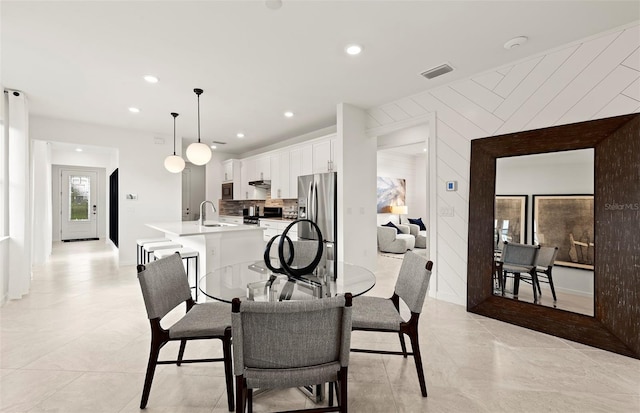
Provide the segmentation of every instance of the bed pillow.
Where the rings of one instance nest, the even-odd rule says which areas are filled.
[[[420,230],[422,231],[426,231],[426,228],[421,218],[414,219],[408,218],[409,222],[412,224],[418,225]]]
[[[403,232],[395,225],[395,224],[390,221],[388,223],[384,224],[383,225],[383,226],[392,227],[396,229],[398,235],[399,234]]]

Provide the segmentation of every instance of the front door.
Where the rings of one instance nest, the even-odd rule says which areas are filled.
[[[92,171],[65,170],[61,170],[61,210],[61,240],[98,239],[97,232],[97,173]]]

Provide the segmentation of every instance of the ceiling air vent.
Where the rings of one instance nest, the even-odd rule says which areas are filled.
[[[448,64],[446,63],[441,65],[427,70],[421,73],[422,76],[428,79],[432,79],[452,71],[454,69]]]
[[[218,145],[223,145],[228,143],[226,142],[216,141],[212,141],[212,143]]]

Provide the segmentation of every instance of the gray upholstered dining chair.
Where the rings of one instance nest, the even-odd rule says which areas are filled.
[[[338,406],[323,407],[304,410],[310,412],[347,411],[347,375],[351,330],[351,294],[347,292],[344,296],[302,301],[262,302],[242,301],[236,297],[232,303],[233,358],[236,381],[236,406],[238,412],[252,412],[253,388],[268,389],[297,387],[338,382]]]
[[[550,287],[554,301],[557,301],[556,293],[553,282],[552,272],[558,252],[558,247],[542,246],[539,251],[537,257],[535,264],[536,266],[536,272],[537,288],[540,295],[542,294],[540,287],[540,282],[548,283]]]
[[[423,306],[430,279],[433,263],[413,252],[407,252],[404,257],[396,283],[394,293],[391,298],[385,298],[364,296],[353,298],[353,331],[387,332],[399,334],[402,352],[392,351],[361,349],[351,349],[352,352],[372,353],[381,354],[402,355],[406,358],[411,354],[414,358],[422,395],[427,398],[427,391],[419,346],[418,325],[419,316]],[[400,299],[407,305],[411,313],[410,319],[406,321],[402,318],[399,307]],[[404,337],[405,333],[410,339],[412,352],[407,352]]]
[[[534,303],[538,301],[536,262],[540,249],[540,245],[532,245],[512,243],[505,240],[501,257],[503,277],[502,280],[502,294],[504,294],[506,281],[509,274],[513,274],[514,281],[513,292],[513,296],[517,297],[519,293],[519,284],[522,274],[527,274],[533,286]]]
[[[191,295],[190,288],[180,255],[176,253],[145,265],[137,265],[138,277],[151,327],[151,346],[146,374],[140,406],[141,410],[146,407],[156,367],[159,364],[175,364],[179,366],[183,363],[210,362],[224,361],[227,391],[228,411],[234,411],[234,405],[231,348],[231,319],[229,304],[215,303],[195,304]],[[222,341],[223,351],[223,358],[195,359],[187,360],[183,359],[187,340],[201,340],[203,339],[218,339]],[[186,314],[166,330],[161,325],[162,318],[184,301],[186,305]],[[169,360],[157,361],[161,348],[170,341],[181,341],[177,360]]]

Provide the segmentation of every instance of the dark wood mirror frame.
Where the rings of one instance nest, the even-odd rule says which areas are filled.
[[[635,358],[640,357],[640,113],[474,140],[471,143],[467,288],[467,311]],[[492,277],[493,261],[493,232],[496,167],[496,158],[580,149],[594,148],[595,196],[594,212],[595,224],[594,317],[588,316],[493,295]]]

